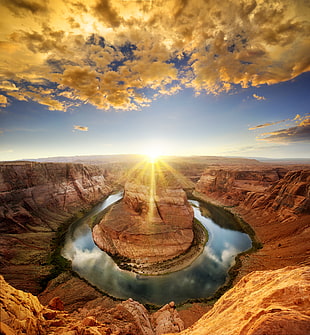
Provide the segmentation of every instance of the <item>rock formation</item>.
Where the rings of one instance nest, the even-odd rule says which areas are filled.
[[[9,282],[20,288],[36,293],[40,291],[40,281],[50,273],[51,268],[48,264],[52,248],[51,244],[56,235],[57,230],[76,213],[89,208],[111,192],[111,188],[105,177],[106,170],[97,166],[87,166],[80,164],[50,163],[16,162],[4,163],[0,165],[0,256],[1,272]]]
[[[3,233],[15,233],[34,232],[45,229],[49,231],[57,229],[61,223],[78,210],[89,207],[111,191],[111,189],[107,184],[104,174],[104,170],[96,166],[87,166],[80,164],[46,163],[21,162],[19,163],[8,163],[0,165],[0,231]]]
[[[0,275],[0,283],[1,287],[0,296],[0,333],[6,335],[20,334],[37,335],[53,334],[66,335],[104,335],[115,334],[124,335],[128,334],[143,335],[160,335],[171,331],[176,332],[184,329],[184,325],[177,312],[173,302],[164,306],[153,315],[150,314],[143,305],[131,299],[122,302],[116,303],[112,306],[104,306],[101,299],[96,299],[93,303],[83,307],[73,313],[69,313],[63,310],[63,305],[59,297],[55,297],[49,302],[48,306],[43,306],[36,297],[31,294],[16,289],[11,286]]]
[[[230,334],[239,335],[281,335],[304,335],[310,333],[310,267],[288,267],[273,271],[257,271],[246,276],[233,288],[224,294],[216,303],[210,311],[189,328],[184,330],[184,324],[172,301],[151,315],[144,306],[131,299],[106,308],[101,304],[101,300],[97,299],[81,308],[73,313],[63,311],[59,298],[54,298],[50,304],[54,309],[41,305],[35,296],[15,289],[5,282],[0,275],[0,283],[1,287],[0,298],[1,334],[7,335],[23,333],[30,334],[58,334],[75,335],[90,334],[104,335],[111,334],[160,335],[168,333],[187,335],[209,334],[216,335]]]
[[[246,172],[241,167],[230,170],[225,170],[218,169],[206,170],[197,185],[195,194],[205,200],[216,202],[221,205],[235,205],[230,210],[239,215],[253,228],[258,239],[263,245],[262,249],[252,255],[245,255],[241,257],[242,264],[237,279],[250,272],[256,270],[276,269],[290,265],[309,265],[310,212],[310,170],[294,170],[286,172],[283,168],[261,169],[254,173]]]
[[[180,335],[199,335],[204,334],[221,335],[225,334],[234,335],[261,335],[265,334],[272,335],[304,335],[310,333],[310,267],[288,267],[274,271],[254,272],[241,279],[237,285],[222,296],[216,303],[210,311],[191,327],[181,332]]]
[[[148,264],[160,262],[171,259],[178,256],[188,250],[192,243],[194,235],[193,230],[193,211],[187,200],[186,194],[180,187],[170,180],[168,183],[166,177],[161,180],[159,176],[154,176],[154,180],[149,183],[148,182],[152,176],[147,175],[140,178],[136,176],[125,184],[124,197],[122,201],[114,206],[93,229],[93,238],[97,245],[102,249],[113,255],[124,257],[137,264]]]
[[[267,189],[275,182],[281,179],[288,170],[281,168],[276,169],[259,167],[255,165],[246,169],[241,166],[237,167],[211,168],[204,171],[196,186],[196,191],[203,193],[208,196],[213,200],[220,199],[221,203],[229,205],[237,205],[246,198],[246,195],[250,192],[263,192]]]

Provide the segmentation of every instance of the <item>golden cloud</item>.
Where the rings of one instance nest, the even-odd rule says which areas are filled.
[[[306,115],[296,126],[265,133],[261,134],[261,136],[267,136],[263,138],[259,138],[259,140],[262,140],[270,142],[281,143],[285,143],[306,142],[310,142],[310,116]]]
[[[85,126],[75,125],[73,126],[74,130],[87,131],[88,131],[88,127]]]
[[[4,94],[21,100],[22,98],[36,101],[53,109],[66,110],[72,104],[87,102],[100,109],[131,110],[147,105],[159,94],[174,94],[186,87],[191,87],[198,94],[229,91],[235,83],[244,87],[272,84],[292,79],[302,73],[310,70],[310,48],[309,25],[310,7],[306,2],[286,0],[279,2],[260,0],[231,0],[219,4],[217,0],[175,0],[139,1],[109,0],[72,1],[2,0],[0,6],[3,19],[0,35],[0,81],[5,84],[0,88]],[[53,93],[48,97],[45,91],[53,86]],[[265,98],[254,94],[254,98],[261,100]]]
[[[266,100],[266,98],[262,96],[258,96],[257,94],[253,94],[253,96],[255,99],[260,101],[261,100]]]
[[[8,103],[7,97],[3,95],[0,95],[0,106],[2,107],[6,107]]]
[[[280,120],[282,121],[270,122],[269,122],[262,124],[252,127],[248,128],[249,130],[253,130],[266,127],[269,126],[278,124],[287,121],[285,120]]]

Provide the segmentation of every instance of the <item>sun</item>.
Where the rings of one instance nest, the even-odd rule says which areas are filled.
[[[149,154],[148,155],[148,160],[150,163],[154,163],[158,160],[159,156],[159,154],[155,153],[151,153]]]
[[[161,154],[158,149],[154,148],[150,148],[146,154],[147,158],[147,159],[150,163],[154,163],[158,160],[161,155]]]

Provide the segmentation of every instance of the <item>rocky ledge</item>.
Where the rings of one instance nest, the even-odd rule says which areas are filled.
[[[94,240],[99,247],[113,256],[125,259],[133,271],[140,273],[148,273],[156,274],[164,272],[170,267],[168,263],[159,271],[158,264],[175,259],[180,267],[180,262],[177,258],[181,255],[189,251],[195,240],[194,236],[193,219],[193,211],[187,199],[186,193],[177,185],[171,182],[166,186],[159,178],[155,178],[155,187],[142,181],[137,178],[129,180],[125,185],[124,198],[118,204],[114,205],[111,209],[93,229],[93,236]],[[198,235],[199,242],[203,233],[199,230]],[[203,243],[206,241],[202,236]]]
[[[264,334],[273,335],[287,334],[294,335],[304,335],[310,333],[310,298],[309,294],[310,286],[310,267],[288,267],[273,271],[257,271],[246,276],[233,288],[224,294],[216,303],[213,308],[198,320],[195,324],[184,330],[184,323],[173,302],[166,305],[153,314],[149,313],[144,306],[131,299],[121,302],[109,307],[102,304],[102,300],[97,299],[72,313],[65,312],[63,303],[58,297],[54,297],[46,306],[42,305],[35,296],[15,289],[5,282],[0,275],[0,283],[1,287],[0,298],[1,334],[8,335],[23,333],[30,335],[42,334],[91,335],[131,334],[142,335],[160,335],[170,333],[184,335],[212,334],[217,335],[229,334],[240,335],[260,335]]]

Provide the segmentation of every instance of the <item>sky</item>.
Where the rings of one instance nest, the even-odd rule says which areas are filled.
[[[310,2],[305,0],[100,0],[0,0],[0,161],[62,156],[121,154],[146,154],[154,152],[166,155],[204,155],[277,158],[310,158]]]

